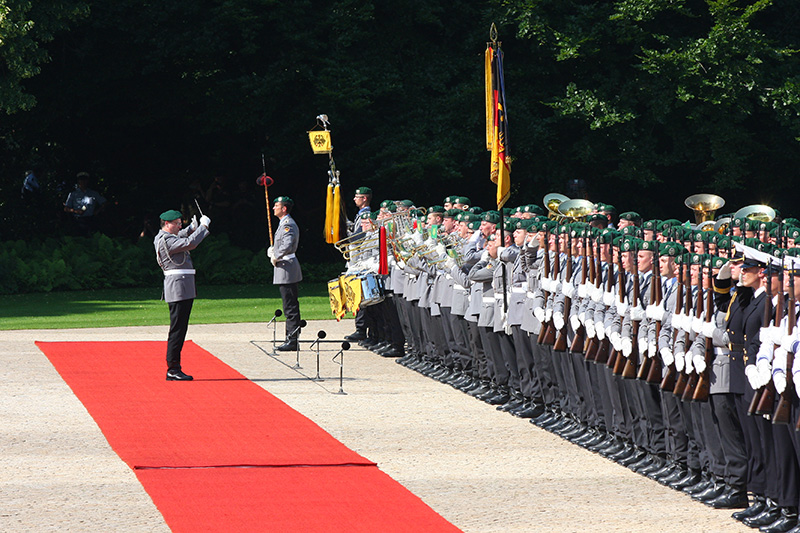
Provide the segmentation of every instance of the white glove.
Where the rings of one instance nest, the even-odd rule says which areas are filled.
[[[552,317],[553,319],[553,324],[556,330],[561,331],[565,324],[563,313],[559,312],[554,312]]]
[[[577,289],[577,293],[578,297],[584,299],[588,297],[589,293],[589,287],[584,283],[580,283]]]
[[[630,316],[631,320],[639,322],[643,320],[646,316],[645,311],[640,304],[630,308]]]
[[[670,366],[675,360],[674,356],[669,348],[665,347],[659,351],[661,356],[663,364],[666,366]]]
[[[453,257],[448,257],[444,264],[446,269],[450,271],[457,265],[455,259],[451,258]]]
[[[620,333],[616,332],[612,332],[609,336],[609,340],[615,350],[620,351],[622,350],[622,345],[621,341],[622,341]]]
[[[585,323],[586,333],[590,338],[594,338],[597,334],[599,338],[599,336],[596,331],[595,324],[593,320],[587,320],[586,325]]]
[[[656,356],[658,354],[658,350],[656,342],[653,341],[648,344],[648,356],[652,358]]]
[[[629,337],[621,338],[621,351],[623,355],[627,358],[632,354],[632,348],[633,348],[631,339]]]
[[[787,384],[787,379],[786,374],[782,371],[776,371],[773,375],[772,379],[774,384],[776,393],[781,395],[785,391]]]
[[[666,312],[664,305],[664,304],[663,300],[662,303],[656,306],[655,307],[654,313],[654,317],[653,317],[655,320],[663,322]]]
[[[574,332],[579,330],[581,326],[581,322],[578,316],[577,315],[573,315],[571,316],[570,317],[570,324]]]
[[[758,372],[755,365],[746,365],[745,369],[745,373],[748,379],[750,386],[754,391],[760,388],[758,384],[759,381],[758,376]]]
[[[762,327],[759,331],[759,338],[762,346],[769,345],[773,344],[772,333],[773,333],[772,328],[768,327]]]
[[[545,319],[545,312],[544,308],[540,307],[536,307],[533,311],[534,316],[539,322],[544,323]]]
[[[795,388],[795,392],[798,396],[800,399],[800,372],[793,372],[793,380]]]
[[[620,302],[618,299],[616,302],[616,309],[619,316],[624,316],[626,313],[628,308],[628,304],[625,302]]]
[[[645,342],[638,342],[637,345],[638,350],[640,357],[645,357],[647,353],[648,349],[648,344]]]
[[[694,367],[698,374],[700,374],[705,371],[707,366],[705,359],[704,354],[695,354],[693,357],[693,361]]]
[[[198,223],[196,215],[195,214],[192,218],[190,225],[189,224],[188,229],[192,232],[197,229],[198,225]]]
[[[278,262],[278,259],[274,258],[271,258],[271,262],[273,266],[277,266]]]
[[[550,292],[555,292],[555,293],[559,292],[562,288],[562,282],[559,280],[553,280],[553,282],[551,286],[552,287],[552,291]]]
[[[609,307],[613,305],[615,300],[615,296],[614,293],[608,292],[603,292],[602,300],[604,305]]]
[[[731,262],[726,262],[719,270],[717,278],[719,280],[726,280],[731,278]]]
[[[788,352],[792,352],[794,343],[797,339],[797,334],[798,328],[795,328],[795,332],[791,335],[783,335],[781,338],[780,348]]]
[[[700,318],[696,318],[696,317],[692,319],[692,330],[694,333],[699,335],[702,334],[704,322],[705,321]]]
[[[676,370],[679,372],[683,372],[685,362],[684,353],[682,352],[678,352],[673,354],[674,355],[674,359]]]
[[[602,301],[603,297],[603,292],[602,288],[594,287],[593,286],[590,290],[591,297],[592,301],[596,303],[600,303]]]
[[[550,279],[546,277],[543,276],[540,280],[540,286],[543,291],[550,292]]]
[[[598,323],[594,323],[594,329],[596,332],[597,337],[601,340],[601,341],[605,339],[606,335],[606,331],[603,323],[597,322]]]
[[[209,228],[211,221],[211,220],[208,216],[204,215],[202,215],[200,219],[200,225],[207,227],[205,228]]]
[[[645,309],[645,314],[646,318],[650,319],[654,319],[655,304],[648,304],[646,308]]]
[[[572,298],[575,292],[575,289],[573,285],[570,281],[568,281],[563,283],[562,287],[562,291],[565,297]]]
[[[584,311],[578,313],[578,319],[581,324],[585,324],[586,320],[586,312]]]
[[[770,342],[771,343],[762,343],[759,347],[756,357],[756,361],[763,359],[767,361],[767,362],[771,362],[773,358],[773,349],[774,345]]]
[[[709,322],[704,322],[702,328],[702,332],[701,330],[702,335],[708,339],[712,339],[715,331],[717,330],[716,325],[714,321]]]
[[[765,385],[769,382],[771,378],[772,370],[771,363],[766,359],[761,358],[757,360],[756,367],[757,372],[758,386],[761,387]]]
[[[267,250],[267,254],[269,258],[273,259],[275,258],[274,251],[274,246],[270,246]]]
[[[487,262],[490,260],[490,256],[488,250],[484,250],[481,255],[480,261],[483,262]]]
[[[545,311],[545,322],[550,322],[553,313],[551,308],[546,308]]]
[[[685,370],[686,374],[690,374],[690,373],[694,372],[692,352],[686,352],[685,354],[684,352],[685,366]]]

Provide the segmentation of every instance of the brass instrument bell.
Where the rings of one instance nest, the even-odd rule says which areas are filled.
[[[711,194],[696,194],[686,198],[685,205],[694,211],[695,215],[695,221],[697,225],[707,221],[713,221],[717,210],[725,205],[725,200],[719,196]]]
[[[775,210],[769,206],[756,204],[741,208],[734,214],[734,218],[742,218],[758,220],[764,222],[770,222],[775,218],[776,214]]]
[[[581,221],[586,217],[595,211],[595,204],[588,200],[582,199],[569,199],[561,202],[558,206],[558,213],[566,219],[574,221]]]
[[[543,204],[548,210],[548,218],[552,220],[558,220],[561,216],[558,209],[560,204],[565,201],[570,200],[567,196],[557,193],[550,193],[545,196],[543,200]]]

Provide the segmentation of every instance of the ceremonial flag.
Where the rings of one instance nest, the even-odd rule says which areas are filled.
[[[487,150],[491,150],[491,160],[490,175],[492,182],[497,185],[497,210],[501,209],[508,199],[510,194],[510,181],[511,159],[509,150],[508,127],[506,115],[506,108],[503,65],[503,55],[499,42],[488,43],[485,55],[487,138]]]

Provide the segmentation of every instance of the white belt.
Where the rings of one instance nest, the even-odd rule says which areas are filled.
[[[292,253],[282,257],[275,259],[279,261],[292,259],[296,257],[296,254]]]
[[[501,300],[504,298],[504,294],[502,293],[495,293],[494,295],[494,299],[497,300]]]
[[[195,269],[173,269],[169,270],[165,270],[164,273],[165,276],[182,275],[193,275],[196,273]]]
[[[494,303],[494,297],[482,297],[482,302],[485,303]]]
[[[454,289],[459,290],[465,290],[467,289],[463,286],[459,284],[454,283],[453,286]]]
[[[523,294],[524,294],[527,292],[525,288],[523,287],[512,287],[511,290],[512,293]]]

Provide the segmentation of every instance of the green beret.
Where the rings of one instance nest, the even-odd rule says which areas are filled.
[[[757,231],[760,229],[761,221],[753,219],[746,219],[744,226],[745,230],[748,231]]]
[[[513,215],[513,210],[510,208],[503,208],[503,212],[504,216],[509,217],[512,215]]]
[[[474,231],[480,228],[480,221],[476,220],[471,220],[473,221],[469,221],[467,225],[469,229]]]
[[[728,262],[728,259],[723,257],[716,256],[712,256],[711,259],[711,267],[715,269],[718,269],[725,265],[724,264]]]
[[[704,264],[705,256],[704,254],[696,253],[692,253],[690,259],[690,264],[693,265],[702,265]]]
[[[488,211],[483,214],[483,220],[490,223],[496,224],[500,222],[500,213],[496,211]]]
[[[650,251],[654,252],[658,249],[659,245],[658,241],[653,240],[647,241],[649,240],[646,240],[642,242],[640,249],[646,251]]]
[[[618,234],[613,237],[612,244],[613,247],[618,248],[620,247],[625,238],[622,234]]]
[[[608,204],[598,204],[597,210],[600,212],[611,213],[616,213],[616,208],[612,205]],[[602,205],[602,209],[600,206]]]
[[[666,242],[661,244],[659,251],[660,255],[668,256],[674,258],[679,256],[686,252],[686,250],[680,243],[674,242]]]
[[[470,206],[472,207],[468,208],[468,211],[474,214],[481,214],[484,212],[482,208],[478,206]]]
[[[433,213],[437,214],[441,214],[443,215],[445,211],[443,206],[439,205],[433,205],[435,206],[431,206],[427,209],[427,213],[429,214]]]
[[[448,196],[444,198],[443,203],[444,204],[451,203],[449,204],[455,203],[456,196]]]
[[[717,239],[717,247],[721,249],[729,249],[731,246],[731,238],[727,236],[723,235],[720,235]]]
[[[516,223],[518,219],[505,219],[504,222],[504,229],[507,231],[513,232],[517,228]]]
[[[386,208],[386,210],[392,213],[394,213],[397,211],[397,207],[394,202],[390,202],[385,208]]]
[[[444,217],[449,218],[455,218],[458,216],[462,213],[464,213],[464,211],[459,209],[450,209],[446,211],[445,210]]]
[[[627,252],[632,251],[636,251],[639,249],[640,245],[643,241],[640,241],[639,239],[627,237],[628,238],[624,238],[621,244],[621,250]]]
[[[786,237],[797,240],[800,236],[800,228],[795,228],[793,227],[788,229],[786,233]]]
[[[378,212],[379,211],[371,211],[371,212],[366,214],[366,217],[372,220],[377,220]]]
[[[535,204],[528,204],[529,212],[534,213],[538,215],[545,216],[547,216],[547,214],[543,206],[542,206]]]
[[[182,218],[181,212],[176,210],[168,210],[160,215],[160,219],[164,221],[171,221]]]
[[[800,227],[800,221],[796,218],[787,218],[783,220],[783,224],[786,226],[796,226]]]
[[[367,195],[371,196],[372,194],[372,190],[368,187],[358,187],[355,191],[356,194],[363,195]]]
[[[518,206],[512,209],[513,214],[516,214],[522,212],[525,206]]]
[[[614,242],[615,238],[619,236],[620,234],[614,230],[609,229],[605,229],[598,235],[597,240],[600,244],[611,244]]]
[[[414,206],[414,204],[412,200],[406,199],[404,200],[399,201],[399,205],[404,207],[406,208],[410,208]]]
[[[273,200],[273,204],[277,203],[281,203],[282,204],[290,207],[294,205],[294,203],[292,199],[287,196],[279,196]]]
[[[637,226],[627,226],[621,230],[623,234],[628,236],[637,237],[641,236],[641,230],[642,229]]]
[[[381,202],[380,207],[383,208],[387,208],[391,205],[395,205],[394,201],[388,199]]]
[[[465,205],[471,205],[470,199],[469,198],[464,196],[459,196],[461,197],[457,197],[454,201],[454,203],[457,203]]]
[[[619,215],[620,220],[625,220],[633,222],[636,222],[641,220],[641,216],[637,213],[632,211],[628,212],[625,212]]]
[[[536,233],[540,231],[542,222],[541,222],[534,220],[529,220],[530,223],[527,229],[528,233]]]
[[[648,230],[657,231],[660,223],[661,223],[661,221],[657,219],[653,219],[651,220],[647,220],[642,223],[642,227],[644,230]]]
[[[527,230],[532,225],[531,223],[532,221],[528,219],[515,219],[514,226],[514,230],[518,229]]]
[[[422,210],[418,209],[414,208],[416,209],[412,209],[409,211],[409,215],[413,217],[422,217],[424,216]]]
[[[607,225],[608,221],[608,220],[607,216],[601,213],[595,213],[591,215],[590,215],[587,220],[589,222],[593,222],[597,221],[602,222]]]
[[[744,227],[746,219],[742,217],[737,217],[739,218],[735,218],[731,221],[730,225],[732,228],[737,227]]]

